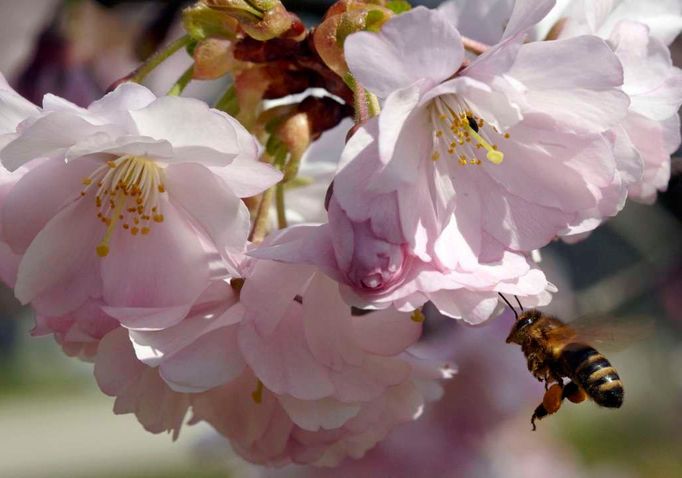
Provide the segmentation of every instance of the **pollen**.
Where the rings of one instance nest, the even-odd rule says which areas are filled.
[[[492,139],[500,136],[507,140],[511,137],[509,133],[500,134],[496,128],[477,115],[466,103],[454,95],[445,95],[435,99],[431,106],[431,118],[434,129],[434,150],[432,154],[432,159],[446,154],[454,157],[460,165],[481,165],[484,159],[495,165],[501,164],[504,160],[504,153]]]
[[[145,156],[123,156],[113,160],[109,160],[97,169],[88,177],[81,181],[86,186],[80,193],[80,198],[94,197],[97,217],[106,227],[103,236],[95,251],[99,257],[106,257],[110,251],[110,240],[118,224],[122,230],[129,232],[132,236],[147,235],[151,232],[151,222],[163,223],[164,217],[160,210],[161,194],[165,193],[163,169],[151,159]]]
[[[423,313],[420,309],[415,309],[412,313],[410,317],[412,321],[419,323],[423,323],[426,319],[425,315]]]
[[[251,394],[251,396],[253,400],[256,404],[258,404],[262,403],[263,397],[263,392],[264,388],[263,384],[259,379],[257,382],[256,388]]]

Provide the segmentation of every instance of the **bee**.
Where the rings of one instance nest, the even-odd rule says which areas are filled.
[[[586,335],[596,335],[579,333],[579,327],[570,326],[557,318],[542,313],[536,309],[526,311],[522,313],[514,323],[505,342],[519,344],[527,360],[529,372],[540,381],[544,381],[546,391],[541,404],[537,406],[531,418],[532,428],[536,429],[535,421],[543,418],[558,411],[564,399],[578,404],[589,398],[602,407],[619,408],[623,404],[624,394],[623,384],[619,375],[608,359],[585,341]],[[564,378],[568,378],[568,383],[564,384]]]

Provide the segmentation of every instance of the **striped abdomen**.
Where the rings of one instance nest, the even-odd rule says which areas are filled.
[[[596,350],[588,345],[577,343],[571,343],[563,348],[560,359],[564,366],[566,375],[582,387],[589,396],[598,404],[605,407],[617,408],[622,405],[624,392],[622,383],[619,376],[608,360]]]

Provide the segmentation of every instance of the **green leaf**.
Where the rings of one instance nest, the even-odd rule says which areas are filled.
[[[411,4],[405,0],[389,0],[386,5],[386,7],[395,13],[398,14],[406,12],[412,9]]]

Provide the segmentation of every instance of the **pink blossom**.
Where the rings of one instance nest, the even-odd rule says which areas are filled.
[[[102,304],[90,299],[77,309],[65,315],[57,317],[39,315],[35,318],[36,323],[30,335],[39,336],[53,334],[55,339],[61,346],[66,355],[80,358],[89,361],[93,360],[97,353],[100,341],[106,334],[119,327],[119,322],[105,313],[102,309]]]
[[[521,296],[526,303],[548,303],[551,288],[542,272],[532,266],[524,256],[508,251],[498,255],[495,249],[486,262],[473,253],[454,222],[443,226],[429,213],[433,211],[425,201],[401,204],[399,195],[392,191],[380,194],[357,187],[365,178],[372,176],[381,165],[378,153],[377,122],[372,120],[354,134],[346,146],[342,160],[345,166],[335,178],[328,209],[329,223],[321,226],[299,226],[284,232],[270,242],[251,252],[255,256],[284,262],[315,265],[340,284],[343,297],[352,305],[362,308],[394,308],[411,311],[431,299],[444,314],[474,323],[485,321],[496,309],[500,292]],[[417,229],[406,228],[402,210],[420,217]],[[272,284],[267,287],[275,290],[281,286]],[[417,187],[429,187],[421,183]]]
[[[318,466],[335,466],[346,457],[359,458],[386,436],[395,426],[416,419],[421,413],[426,402],[439,398],[441,391],[436,379],[446,378],[451,374],[432,364],[420,364],[413,367],[409,379],[403,383],[388,388],[384,394],[368,402],[356,405],[328,399],[305,401],[277,395],[260,386],[256,378],[248,371],[237,380],[226,386],[191,397],[195,418],[207,421],[220,433],[229,438],[232,446],[238,453],[251,462],[273,466],[281,466],[289,463],[310,464]]]
[[[89,298],[100,298],[111,307],[161,308],[177,321],[206,287],[217,266],[230,270],[230,255],[244,249],[249,226],[249,212],[239,198],[256,194],[280,179],[280,173],[257,161],[258,144],[237,121],[197,100],[174,97],[156,98],[148,89],[134,84],[125,84],[84,110],[59,98],[46,95],[42,114],[21,124],[17,137],[0,152],[4,164],[11,169],[41,161],[18,181],[2,204],[2,237],[15,254],[22,255],[14,294],[24,303],[31,302],[40,313],[57,317],[76,309]]]
[[[605,197],[622,196],[624,188],[618,178],[611,143],[600,134],[621,121],[627,109],[627,96],[618,89],[624,79],[618,60],[604,41],[592,36],[553,42],[539,42],[521,45],[527,31],[551,9],[553,1],[518,0],[500,43],[464,66],[464,49],[458,32],[441,13],[419,7],[388,21],[379,34],[362,32],[350,35],[345,44],[345,54],[352,73],[362,85],[385,100],[379,119],[379,151],[383,167],[367,180],[367,190],[377,193],[395,191],[401,204],[420,205],[419,209],[401,206],[400,212],[404,230],[418,231],[426,213],[443,225],[455,223],[476,256],[486,247],[497,244],[497,249],[531,250],[542,246],[573,223],[585,220],[586,214],[600,213],[600,203]]]
[[[241,293],[241,301],[246,310],[239,329],[238,342],[247,363],[267,389],[281,395],[289,395],[300,400],[316,400],[330,397],[345,402],[374,400],[389,387],[402,383],[409,375],[409,366],[399,355],[418,340],[421,332],[421,323],[411,319],[410,315],[389,308],[366,315],[354,315],[339,293],[338,285],[314,266],[258,261],[246,281]]]
[[[241,374],[246,365],[237,341],[238,324],[243,318],[244,308],[238,301],[238,295],[228,283],[223,281],[213,281],[185,313],[181,320],[171,324],[162,317],[155,316],[154,310],[139,309],[135,315],[128,309],[108,310],[117,317],[128,331],[137,359],[148,366],[157,368],[161,378],[175,391],[192,393],[202,391],[222,385],[231,381]]]
[[[219,280],[210,285],[180,324],[165,329],[133,328],[131,321],[107,333],[98,345],[94,372],[101,390],[116,397],[115,413],[134,413],[149,432],[172,431],[176,437],[189,406],[193,409],[192,423],[205,420],[230,440],[233,448],[251,462],[278,465],[295,462],[331,466],[348,456],[359,458],[398,424],[417,419],[426,403],[438,398],[441,392],[438,380],[451,377],[453,369],[442,362],[418,359],[407,350],[421,335],[421,323],[410,320],[410,314],[387,310],[356,317],[341,299],[336,285],[311,267],[256,260],[249,268],[239,303],[235,288]]]
[[[575,1],[560,0],[551,15],[553,22],[561,18],[565,19],[561,34],[562,38],[588,34],[595,35],[607,39],[621,21],[636,21],[645,25],[649,28],[651,35],[667,45],[671,44],[679,34],[682,29],[682,4],[677,0],[582,0]]]
[[[119,414],[134,413],[146,430],[152,433],[171,432],[176,439],[190,405],[189,397],[185,394],[172,391],[160,377],[158,370],[147,366],[137,360],[125,329],[120,327],[105,335],[100,344],[95,363],[95,377],[100,388],[105,394],[116,397],[113,413]]]
[[[18,94],[7,82],[4,76],[0,72],[0,148],[2,147],[13,138],[5,135],[11,134],[15,132],[18,125],[29,117],[37,116],[39,113],[39,108],[35,105]]]
[[[595,2],[576,2],[562,13],[565,22],[559,38],[568,38],[587,33],[597,35],[606,40],[622,64],[624,75],[623,91],[628,94],[631,100],[627,115],[621,124],[614,127],[611,133],[615,138],[618,167],[628,187],[628,197],[649,203],[655,200],[657,191],[666,189],[670,176],[670,155],[680,146],[680,123],[678,111],[682,103],[682,70],[673,66],[668,45],[682,30],[682,7],[679,2],[607,2],[600,0]]]
[[[16,138],[16,130],[19,124],[26,120],[39,114],[39,108],[18,94],[7,82],[0,72],[0,149]],[[13,287],[16,281],[17,270],[21,257],[13,252],[8,245],[0,240],[0,279],[7,285]],[[11,173],[0,165],[0,207],[15,184],[26,171],[23,167]],[[0,237],[2,236],[1,223],[0,224]]]

